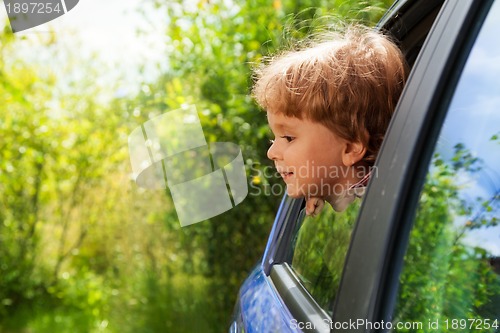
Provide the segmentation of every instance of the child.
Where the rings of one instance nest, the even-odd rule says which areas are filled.
[[[286,183],[288,195],[292,197],[306,197],[306,214],[315,215],[321,210],[325,201],[329,202],[336,211],[342,211],[357,197],[362,195],[391,117],[405,82],[406,67],[403,55],[397,46],[381,33],[353,26],[335,37],[302,50],[287,52],[273,59],[257,71],[253,94],[257,102],[267,113],[268,122],[275,137],[267,154]]]

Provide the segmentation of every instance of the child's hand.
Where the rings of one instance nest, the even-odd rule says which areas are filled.
[[[306,200],[306,214],[313,217],[319,214],[322,209],[324,206],[324,199],[315,197],[311,197]]]

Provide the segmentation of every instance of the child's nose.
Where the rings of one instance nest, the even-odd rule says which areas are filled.
[[[270,147],[267,152],[267,157],[271,160],[278,160],[279,158],[279,153],[277,145],[278,144],[274,141]]]

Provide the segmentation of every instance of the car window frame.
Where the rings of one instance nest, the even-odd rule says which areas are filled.
[[[399,275],[420,192],[435,144],[459,76],[486,14],[493,1],[466,0],[448,0],[444,4],[416,61],[396,110],[378,159],[379,177],[373,179],[365,197],[352,238],[340,287],[333,311],[333,322],[344,322],[361,318],[371,322],[390,321],[395,301]],[[372,332],[362,327],[358,327],[351,332]],[[331,332],[341,332],[335,329]]]
[[[291,241],[298,222],[299,224],[298,218],[302,209],[305,204],[304,198],[292,198],[285,194],[282,199],[271,231],[263,258],[261,266],[266,276],[270,276],[272,267],[273,265],[285,263],[288,257],[288,245]]]

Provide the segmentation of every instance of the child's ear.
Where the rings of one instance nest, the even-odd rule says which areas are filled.
[[[364,156],[366,152],[366,147],[360,142],[347,142],[345,148],[342,161],[345,166],[352,166],[361,160]]]

